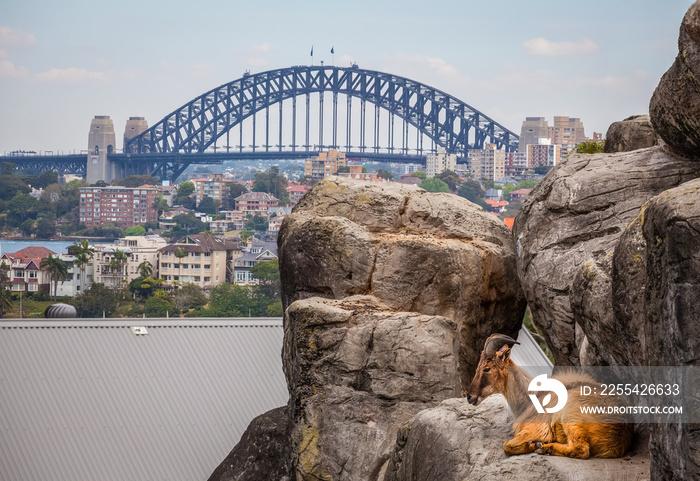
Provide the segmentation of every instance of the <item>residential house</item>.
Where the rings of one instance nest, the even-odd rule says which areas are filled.
[[[269,193],[261,192],[250,192],[243,194],[235,199],[235,210],[252,215],[259,214],[264,216],[268,209],[272,207],[277,207],[279,203],[279,199]]]
[[[521,201],[525,199],[529,195],[532,190],[533,189],[520,189],[513,191],[510,193],[510,197],[511,201]]]
[[[490,200],[496,201],[500,201],[502,199],[503,193],[502,189],[498,189],[490,188],[486,190],[485,195],[485,199]]]
[[[42,246],[30,246],[13,253],[4,253],[0,259],[0,262],[9,266],[9,270],[8,274],[12,292],[36,292],[41,291],[50,292],[50,278],[48,274],[40,268],[41,260],[49,255],[57,256],[56,253]]]
[[[346,173],[341,173],[335,174],[341,177],[353,179],[358,180],[370,181],[377,182],[377,172],[363,172],[363,165],[350,165],[349,168],[350,172]]]
[[[250,269],[259,262],[272,260],[278,258],[277,251],[277,244],[274,242],[254,242],[249,242],[243,255],[234,260],[234,283],[238,285],[253,285],[259,282],[252,276]]]
[[[292,209],[291,207],[279,207],[268,209],[268,220],[269,218],[268,233],[275,234],[279,232],[281,225],[285,217],[291,213]]]
[[[290,185],[287,189],[290,199],[291,203],[294,204],[298,203],[301,198],[311,189],[311,186],[305,185]]]
[[[233,261],[243,254],[238,242],[232,238],[207,234],[198,234],[186,236],[161,248],[159,252],[159,275],[170,287],[183,283],[194,283],[204,290],[210,290],[213,286],[233,281]],[[181,259],[175,254],[181,249],[186,254]]]
[[[492,211],[500,214],[500,213],[504,211],[508,205],[508,201],[497,201],[489,199],[486,199],[485,202],[487,204],[491,207]]]

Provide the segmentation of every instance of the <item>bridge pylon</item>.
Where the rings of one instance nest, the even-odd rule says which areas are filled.
[[[113,122],[109,116],[95,116],[91,123],[88,140],[88,152],[86,181],[92,184],[102,180],[109,184],[115,178],[121,177],[121,170],[118,164],[108,159],[108,155],[113,153],[115,149],[116,140]]]

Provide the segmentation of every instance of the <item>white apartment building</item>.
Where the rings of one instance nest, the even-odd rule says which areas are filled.
[[[167,245],[166,240],[156,235],[147,235],[145,236],[130,236],[116,240],[114,244],[94,245],[94,282],[102,283],[111,288],[125,287],[133,280],[139,277],[138,265],[147,260],[151,264],[152,276],[158,277],[158,251]],[[117,250],[125,252],[126,260],[122,265],[120,269],[112,269],[111,260],[115,258],[115,254]]]
[[[456,154],[447,154],[445,147],[439,147],[437,153],[428,153],[426,157],[426,178],[432,178],[446,170],[456,171],[457,158]]]
[[[506,151],[497,149],[496,145],[488,143],[484,145],[484,149],[470,149],[468,152],[469,168],[471,173],[476,179],[480,179],[496,181],[505,177],[506,155]]]

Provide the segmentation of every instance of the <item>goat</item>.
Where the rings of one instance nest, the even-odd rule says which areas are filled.
[[[475,406],[492,394],[500,393],[504,395],[516,419],[513,425],[514,437],[503,444],[506,455],[525,454],[529,453],[548,454],[583,459],[591,457],[613,458],[623,456],[631,444],[634,428],[633,423],[625,423],[625,416],[617,414],[583,414],[579,406],[596,406],[601,399],[597,396],[584,396],[580,394],[580,385],[591,385],[595,382],[590,376],[569,371],[552,377],[566,386],[568,400],[561,410],[553,414],[539,414],[527,394],[532,377],[509,358],[512,345],[520,343],[505,335],[495,334],[487,339],[474,377],[467,392],[467,401]],[[548,404],[548,395],[543,404]],[[610,404],[611,400],[606,399],[606,403]]]

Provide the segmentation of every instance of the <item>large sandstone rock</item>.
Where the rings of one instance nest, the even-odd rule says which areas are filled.
[[[696,2],[686,14],[680,27],[679,42],[679,53],[670,69],[663,76],[652,97],[650,104],[650,112],[651,120],[657,133],[675,152],[690,158],[700,159],[700,2]]]
[[[647,335],[650,339],[646,346],[651,365],[682,366],[700,366],[700,246],[700,178],[665,192],[651,200],[645,210],[642,230],[646,243],[647,259],[645,301]],[[656,479],[681,480],[690,479],[700,479],[700,424],[656,424],[651,427],[652,476]],[[686,409],[692,413],[700,412],[700,385],[697,375],[684,381],[685,399],[691,403]]]
[[[383,481],[497,481],[508,479],[523,481],[551,480],[556,481],[580,480],[615,481],[622,479],[649,480],[649,459],[645,435],[640,435],[627,456],[621,459],[599,459],[579,460],[533,454],[507,457],[503,451],[503,444],[512,436],[511,425],[512,421],[504,397],[497,395],[488,398],[477,407],[472,406],[463,399],[451,399],[445,401],[437,407],[420,412],[408,423],[402,427]]]
[[[604,153],[610,153],[623,152],[652,147],[659,144],[658,138],[655,133],[649,115],[636,115],[627,118],[622,121],[615,122],[609,127],[605,137],[605,144]]]
[[[515,335],[520,325],[525,305],[524,296],[516,279],[515,256],[511,235],[504,224],[465,199],[449,194],[431,194],[417,187],[393,183],[381,185],[336,179],[319,182],[301,201],[284,221],[279,238],[280,265],[283,304],[286,309],[294,300],[317,296],[336,299],[359,294],[375,296],[388,306],[398,310],[445,316],[456,322],[459,334],[462,381],[465,386],[476,366],[483,342],[494,331]]]
[[[288,408],[285,406],[268,412],[255,418],[244,433],[240,441],[211,475],[208,481],[290,481],[289,454],[289,421]]]
[[[288,330],[285,335],[285,359],[292,360],[287,372],[291,396],[291,463],[298,480],[351,480],[364,481],[378,475],[394,445],[398,428],[418,412],[443,400],[461,395],[459,352],[456,326],[449,318],[396,311],[370,296],[353,296],[340,300],[313,298],[297,301],[287,309]]]
[[[658,147],[614,154],[572,155],[551,171],[529,196],[516,219],[513,231],[516,241],[519,275],[536,324],[541,328],[558,365],[570,365],[587,364],[614,363],[614,358],[601,353],[587,338],[583,329],[594,332],[591,327],[600,320],[599,332],[605,337],[612,322],[610,315],[612,302],[609,298],[611,257],[620,237],[646,201],[658,194],[700,176],[700,165],[668,155],[663,147]],[[572,306],[572,294],[582,306],[577,315],[585,314],[578,323]],[[598,302],[606,302],[605,308]]]

